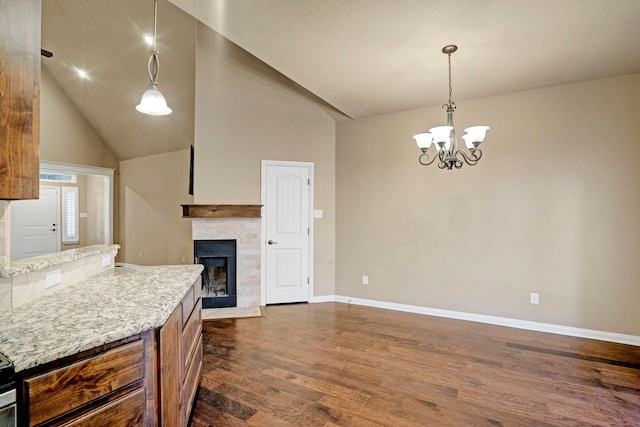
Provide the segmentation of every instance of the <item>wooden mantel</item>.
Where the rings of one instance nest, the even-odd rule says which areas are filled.
[[[183,209],[183,218],[261,218],[261,205],[239,205],[207,204],[205,205],[181,205]]]

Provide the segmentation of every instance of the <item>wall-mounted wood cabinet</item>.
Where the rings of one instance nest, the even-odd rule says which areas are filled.
[[[41,0],[0,0],[0,199],[34,199],[39,197],[39,164],[40,56],[40,28]]]

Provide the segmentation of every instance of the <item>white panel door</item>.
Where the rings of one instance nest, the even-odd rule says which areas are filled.
[[[60,210],[59,187],[41,186],[39,199],[14,201],[10,202],[11,244],[11,259],[16,260],[59,251],[60,221],[59,223]]]
[[[309,256],[310,226],[310,167],[301,166],[267,165],[266,173],[265,234],[265,296],[267,304],[298,302],[305,302],[309,300],[310,263]]]

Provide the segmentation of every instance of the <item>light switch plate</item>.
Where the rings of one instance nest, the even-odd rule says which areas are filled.
[[[530,296],[530,303],[533,304],[539,304],[539,293],[531,293]]]

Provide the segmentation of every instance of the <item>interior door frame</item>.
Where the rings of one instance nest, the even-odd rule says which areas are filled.
[[[313,250],[314,246],[314,218],[313,214],[314,210],[314,162],[308,162],[288,161],[268,160],[261,160],[261,204],[266,207],[267,169],[270,166],[306,167],[309,171],[310,186],[308,186],[309,190],[309,225],[308,258],[309,273],[308,300],[310,303],[313,299],[314,291],[314,262],[314,254]],[[266,242],[266,209],[263,209],[264,214],[261,218],[261,306],[266,306],[266,251],[264,250]]]
[[[113,228],[113,221],[115,213],[113,209],[115,205],[114,196],[114,169],[99,167],[64,163],[45,161],[40,161],[40,171],[63,173],[71,173],[89,175],[97,175],[105,177],[105,204],[104,208],[105,224],[104,244],[107,245],[113,244],[114,231]]]

